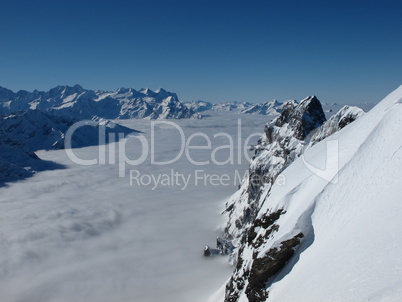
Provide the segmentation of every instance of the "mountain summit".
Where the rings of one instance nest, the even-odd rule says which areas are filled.
[[[402,138],[399,134],[402,128],[402,85],[366,114],[357,108],[345,107],[325,124],[320,103],[312,96],[297,105],[291,102],[284,104],[281,116],[265,127],[265,135],[256,147],[256,155],[250,166],[250,177],[245,179],[239,191],[232,196],[225,213],[228,219],[225,230],[227,238],[232,239],[237,248],[232,256],[235,262],[233,274],[224,287],[210,301],[230,302],[245,301],[399,301],[402,294],[402,266],[400,252],[402,248],[402,225],[401,221],[402,209],[400,202],[402,183],[400,175],[402,164]],[[253,181],[253,176],[257,175],[260,183]],[[338,148],[329,148],[334,142]],[[315,128],[315,135],[311,132]]]

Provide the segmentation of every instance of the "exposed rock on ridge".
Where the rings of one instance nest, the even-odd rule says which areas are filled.
[[[261,188],[266,186],[270,187],[275,182],[276,178],[296,157],[300,155],[305,144],[304,140],[309,133],[322,125],[325,121],[325,116],[318,99],[313,96],[302,100],[299,105],[296,101],[289,101],[284,104],[280,115],[270,123],[265,126],[265,132],[263,136],[255,147],[255,155],[249,167],[249,178],[244,180],[240,189],[227,204],[227,208],[228,222],[225,228],[225,232],[228,237],[240,238],[244,233],[244,229],[254,220],[258,210],[261,205],[255,202],[261,193]]]
[[[356,107],[345,107],[326,122],[324,113],[317,98],[313,96],[305,99],[299,104],[295,101],[289,101],[284,104],[280,115],[273,121],[265,126],[264,135],[255,147],[255,155],[249,167],[249,176],[243,180],[241,188],[229,200],[225,214],[228,220],[224,230],[226,237],[232,239],[237,248],[232,256],[233,261],[236,265],[231,278],[226,285],[225,302],[239,301],[240,297],[247,297],[247,301],[266,301],[269,295],[267,288],[272,280],[293,257],[301,246],[308,246],[312,240],[311,215],[314,203],[310,205],[295,223],[294,227],[282,229],[283,223],[286,219],[287,209],[269,206],[269,197],[272,186],[283,171],[307,148],[337,131],[362,115],[363,111]],[[296,194],[298,188],[288,194]]]

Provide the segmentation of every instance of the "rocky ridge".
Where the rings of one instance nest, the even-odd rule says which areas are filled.
[[[275,235],[281,227],[281,218],[286,220],[287,208],[264,206],[270,195],[270,190],[275,183],[280,181],[280,174],[307,148],[339,130],[364,114],[360,108],[346,106],[327,121],[320,102],[315,96],[311,96],[298,103],[294,101],[284,103],[280,115],[265,127],[263,136],[254,148],[255,154],[249,168],[248,175],[244,180],[240,188],[227,202],[224,214],[228,218],[224,230],[225,238],[231,240],[237,248],[231,256],[232,261],[235,266],[232,276],[226,285],[225,296],[225,302],[239,301],[240,297],[247,297],[247,301],[265,301],[269,294],[267,290],[270,282],[292,258],[297,250],[308,244],[311,240],[307,222],[309,218],[308,211],[299,220],[299,224],[305,227],[296,227],[280,238],[276,239]]]

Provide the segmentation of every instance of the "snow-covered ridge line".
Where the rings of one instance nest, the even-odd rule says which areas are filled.
[[[87,90],[78,85],[72,87],[68,86],[58,86],[48,91],[36,91],[30,92],[22,90],[15,93],[7,88],[0,87],[0,114],[8,114],[17,111],[32,109],[37,109],[43,111],[51,112],[55,115],[62,116],[67,116],[82,119],[89,119],[95,116],[110,119],[145,118],[154,119],[170,119],[193,118],[201,118],[200,114],[196,113],[182,104],[175,93],[169,92],[163,89],[159,89],[155,91],[148,89],[137,90],[129,88],[121,88],[114,91]]]
[[[274,127],[281,118],[266,127],[266,134],[257,147],[257,154],[250,166],[250,173],[261,173],[263,182],[257,186],[249,179],[245,179],[241,188],[228,202],[226,233],[237,241],[236,266],[230,279],[213,301],[344,301],[382,300],[399,301],[402,295],[402,264],[400,254],[402,233],[400,200],[402,184],[400,174],[402,166],[402,139],[399,134],[402,128],[402,86],[387,97],[368,113],[364,115],[359,108],[344,107],[313,134],[307,133],[307,141],[295,140],[292,122],[283,124],[284,128],[278,130]],[[338,169],[332,172],[331,183],[311,170],[308,165],[322,168],[323,164],[327,165],[338,164]],[[285,150],[297,153],[298,149],[280,148],[284,141],[289,142],[287,146],[298,146],[297,142],[305,144],[304,156],[291,158],[284,169],[288,152],[279,152]],[[327,153],[327,144],[335,140],[338,145],[337,154]],[[286,179],[285,184],[273,181],[272,178]],[[252,219],[241,218],[246,214]],[[272,157],[278,158],[274,165]]]

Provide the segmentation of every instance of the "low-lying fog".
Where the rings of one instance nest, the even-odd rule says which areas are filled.
[[[271,118],[264,116],[248,116],[229,113],[220,113],[202,120],[175,120],[176,126],[165,122],[156,122],[153,135],[150,120],[122,120],[117,123],[142,131],[142,146],[138,137],[106,146],[105,154],[98,146],[72,150],[75,156],[82,160],[97,159],[98,165],[81,165],[73,162],[63,150],[37,153],[41,158],[63,164],[65,169],[41,172],[30,178],[0,189],[0,289],[1,301],[27,301],[31,302],[58,301],[98,301],[173,301],[205,301],[230,275],[232,269],[227,263],[226,257],[206,258],[202,256],[204,244],[215,245],[215,239],[223,222],[220,216],[226,198],[234,192],[248,165],[243,153],[244,141],[250,133],[261,133],[264,125]],[[203,150],[193,148],[186,151],[181,147],[182,139],[187,146],[204,146]],[[183,151],[179,159],[170,164],[159,164],[177,157]],[[238,120],[241,116],[241,140],[238,144],[239,134]],[[130,165],[135,158],[143,162],[138,165]],[[227,147],[233,138],[233,149]],[[249,141],[255,143],[257,136]],[[180,135],[180,128],[185,136]]]

